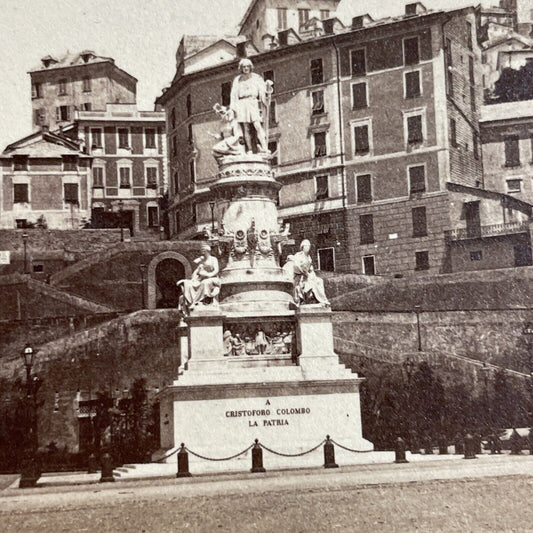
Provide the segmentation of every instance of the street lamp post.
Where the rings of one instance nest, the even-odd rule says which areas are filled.
[[[483,374],[484,386],[484,401],[487,414],[487,418],[488,426],[492,426],[491,414],[491,410],[489,401],[488,390],[488,384],[490,369],[485,361],[483,364],[481,370]]]
[[[121,199],[118,203],[119,211],[119,215],[120,235],[120,241],[124,243],[124,238],[123,217],[123,213],[124,203]]]
[[[27,274],[28,272],[27,250],[27,248],[28,235],[25,231],[22,235],[23,244],[24,258],[24,274]]]
[[[418,453],[418,445],[416,442],[416,436],[412,430],[411,415],[412,404],[411,393],[411,381],[413,373],[415,366],[415,364],[409,356],[402,365],[405,372],[407,379],[407,392],[406,396],[407,400],[407,411],[406,415],[407,421],[407,427],[409,447],[412,453]]]
[[[420,305],[416,305],[415,304],[414,309],[416,315],[417,333],[417,341],[418,345],[417,349],[420,353],[422,350],[421,336],[420,323],[420,315],[421,307]]]
[[[211,200],[210,202],[209,200],[209,204],[211,212],[211,231],[213,235],[215,231],[214,215],[215,201]]]
[[[142,288],[142,309],[146,308],[145,307],[145,278],[147,269],[147,265],[145,264],[141,264],[140,267],[141,276]]]
[[[21,354],[26,374],[26,411],[28,419],[27,436],[26,445],[24,451],[25,456],[22,463],[21,476],[19,483],[20,488],[34,487],[41,474],[40,468],[37,461],[38,438],[37,431],[37,404],[36,397],[38,382],[38,377],[32,377],[32,370],[36,353],[31,345],[27,344]]]

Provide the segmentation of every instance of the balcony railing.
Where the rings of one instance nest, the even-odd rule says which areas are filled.
[[[506,223],[481,226],[474,228],[457,228],[453,230],[445,232],[445,236],[452,241],[499,236],[521,233],[528,231],[529,226],[529,222],[516,222],[512,223]]]

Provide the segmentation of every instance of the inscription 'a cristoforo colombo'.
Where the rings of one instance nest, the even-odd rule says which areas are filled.
[[[273,414],[280,415],[293,415],[310,414],[311,411],[310,408],[279,408],[272,411],[270,409],[262,410],[248,410],[230,411],[226,411],[225,416],[228,418],[252,417],[259,416],[269,416]]]

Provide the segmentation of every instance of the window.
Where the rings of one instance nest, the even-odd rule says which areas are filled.
[[[369,140],[369,126],[366,124],[354,126],[353,130],[354,134],[354,151],[355,155],[361,155],[368,154],[370,149]]]
[[[350,52],[351,66],[351,70],[352,76],[358,76],[366,74],[366,56],[365,49],[357,49],[359,50],[354,50]]]
[[[231,95],[232,83],[230,82],[224,82],[221,86],[221,97],[222,105],[225,106],[229,106],[231,101]]]
[[[176,171],[173,176],[174,187],[174,191],[176,194],[179,190],[179,173]]]
[[[375,260],[374,256],[363,256],[362,260],[363,264],[363,274],[366,275],[373,276],[376,274],[375,267]]]
[[[193,160],[192,159],[189,163],[189,174],[191,184],[196,182],[196,170],[195,161]]]
[[[145,130],[145,147],[149,149],[155,149],[156,147],[156,130],[153,128],[149,128]]]
[[[424,142],[423,132],[422,115],[413,115],[407,117],[407,141],[409,145],[420,144]]]
[[[287,28],[287,8],[278,8],[277,10],[278,24],[278,30],[283,30]]]
[[[363,108],[368,106],[367,89],[367,84],[364,82],[360,83],[352,84],[352,98],[353,102],[352,105],[353,109]]]
[[[67,80],[65,79],[60,79],[58,85],[59,95],[66,95],[67,93]]]
[[[131,171],[129,167],[120,167],[119,170],[119,175],[120,181],[119,185],[121,189],[127,189],[131,188],[131,184],[130,177]]]
[[[92,172],[93,188],[103,188],[104,186],[104,169],[101,167],[93,167]]]
[[[274,128],[277,124],[276,102],[272,100],[270,103],[269,112],[269,126]]]
[[[426,188],[425,181],[425,167],[422,165],[416,166],[409,167],[408,171],[409,175],[409,190],[410,194],[413,194],[425,192]]]
[[[324,114],[325,110],[324,103],[324,93],[321,89],[321,91],[314,91],[311,93],[312,97],[312,115],[317,115]]]
[[[318,249],[318,269],[322,271],[328,271],[333,272],[335,269],[334,248],[324,248],[322,249]]]
[[[68,204],[75,205],[79,205],[78,187],[78,183],[64,183],[64,202]]]
[[[123,148],[125,149],[129,148],[129,130],[126,128],[118,128],[118,144],[119,148]]]
[[[95,129],[91,129],[91,148],[93,149],[102,148],[102,129],[98,128],[93,128]]]
[[[325,9],[321,9],[320,12],[320,19],[323,20],[328,19],[330,16],[330,10]]]
[[[454,119],[450,119],[450,143],[452,147],[456,147],[458,146],[457,141],[457,133],[456,120]]]
[[[44,273],[44,264],[42,263],[32,263],[32,271],[35,273]]]
[[[452,46],[451,40],[448,38],[446,38],[446,46],[445,50],[446,58],[446,66],[451,66],[453,65]]]
[[[86,92],[91,92],[91,79],[89,78],[84,78],[83,81],[83,91]]]
[[[517,193],[521,192],[521,180],[519,179],[511,179],[507,180],[507,192],[510,193]]]
[[[91,111],[92,107],[92,104],[89,102],[85,102],[83,103],[82,104],[82,111]]]
[[[371,176],[372,175],[368,174],[356,176],[356,190],[357,200],[356,200],[358,204],[366,203],[370,203],[372,200],[372,193]]]
[[[466,21],[467,43],[469,50],[473,50],[473,45],[472,28],[472,24],[468,21]]]
[[[26,155],[15,155],[13,156],[14,166],[14,171],[27,171],[28,169],[28,156]]]
[[[329,198],[329,190],[328,175],[322,176],[315,176],[316,194],[316,200],[321,200]]]
[[[472,56],[469,56],[469,77],[470,83],[471,85],[475,85],[475,77],[474,64],[474,60]]]
[[[314,144],[314,157],[317,158],[323,157],[327,155],[326,136],[326,132],[318,132],[313,134]]]
[[[359,216],[360,236],[360,244],[370,244],[374,243],[374,235],[373,214],[368,214]]]
[[[307,23],[309,19],[310,11],[309,9],[298,9],[298,17],[299,25],[300,27]]]
[[[56,108],[56,120],[59,122],[70,121],[71,119],[71,107],[66,105],[64,105]]]
[[[447,70],[447,92],[448,96],[453,97],[454,95],[454,83],[453,74],[451,70]]]
[[[15,183],[13,186],[14,203],[29,203],[29,184],[23,184]]]
[[[481,249],[477,251],[474,251],[470,252],[470,260],[473,261],[481,261],[483,257]]]
[[[77,171],[78,165],[78,157],[76,156],[63,156],[63,170],[66,171]]]
[[[176,113],[174,108],[173,108],[170,115],[170,120],[171,128],[174,129],[175,129],[176,125]]]
[[[34,112],[34,124],[38,126],[44,125],[45,121],[45,111],[44,107],[39,109],[35,109]]]
[[[405,65],[410,65],[419,63],[420,59],[419,54],[419,40],[417,36],[412,38],[407,38],[403,40],[404,62]]]
[[[159,225],[159,218],[158,207],[156,206],[148,206],[147,210],[148,218],[148,226],[151,227],[158,227]]]
[[[146,179],[147,187],[150,188],[155,189],[157,188],[158,176],[158,171],[157,167],[147,167],[146,170]]]
[[[177,212],[175,214],[175,232],[178,233],[180,232],[181,226],[180,218],[180,214],[181,213]]]
[[[274,71],[272,70],[268,70],[264,72],[263,73],[263,78],[266,83],[266,81],[270,81],[274,82]]]
[[[415,98],[420,96],[421,94],[420,75],[420,71],[414,71],[405,73],[405,98]]]
[[[190,117],[192,114],[192,98],[191,94],[187,94],[186,101],[186,111],[187,117]]]
[[[268,150],[269,150],[271,154],[271,158],[270,162],[272,166],[277,166],[279,163],[278,142],[276,141],[269,141],[268,144]]]
[[[421,251],[419,252],[415,252],[415,270],[418,271],[429,270],[429,255],[428,251]]]
[[[171,149],[172,155],[172,157],[176,157],[177,155],[177,136],[175,136],[172,138],[172,142],[171,146],[172,150]]]
[[[323,83],[324,79],[323,72],[323,65],[322,58],[312,59],[310,64],[311,76],[311,83],[312,85]]]
[[[475,159],[478,160],[480,159],[480,146],[479,135],[475,132],[474,131],[473,138],[473,154]]]
[[[505,151],[505,167],[513,167],[520,166],[519,138],[517,135],[512,135],[504,138]]]
[[[42,84],[37,82],[32,84],[32,98],[41,98],[42,96]]]
[[[423,207],[416,207],[412,209],[413,237],[420,237],[427,236],[427,229],[426,208],[422,206]]]
[[[475,112],[476,110],[476,89],[474,85],[471,85],[470,88],[470,98],[471,110]]]

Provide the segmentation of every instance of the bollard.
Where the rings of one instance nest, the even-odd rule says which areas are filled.
[[[439,455],[447,455],[448,453],[448,443],[445,435],[440,435],[438,443],[439,453]]]
[[[520,455],[522,452],[522,444],[520,435],[518,433],[514,427],[511,435],[509,439],[510,443],[511,454],[514,455]]]
[[[464,441],[464,459],[474,459],[476,458],[474,446],[474,441],[472,435],[468,434],[465,436]]]
[[[88,474],[92,474],[97,473],[98,469],[98,465],[95,453],[91,453],[88,458],[87,466],[87,472]]]
[[[335,462],[335,452],[333,443],[330,440],[330,435],[326,435],[326,441],[323,448],[324,452],[324,468],[338,468],[338,466]]]
[[[455,454],[459,455],[463,455],[465,453],[464,442],[462,435],[459,433],[457,433],[454,444],[455,452]]]
[[[102,455],[101,462],[101,476],[100,481],[101,483],[108,482],[113,482],[115,481],[113,473],[113,460],[111,456],[107,451]]]
[[[19,488],[31,488],[35,487],[41,475],[40,463],[36,457],[32,454],[25,458],[22,464],[21,472],[21,476],[19,482]]]
[[[181,446],[177,456],[177,460],[178,470],[176,476],[178,478],[188,477],[192,477],[191,472],[190,474],[189,469],[188,452],[186,451],[184,443],[181,443]]]
[[[259,443],[258,439],[255,439],[255,444],[252,449],[252,466],[251,473],[261,473],[266,471],[263,466],[263,454],[262,449]]]
[[[406,458],[406,448],[405,441],[400,437],[398,437],[396,441],[395,456],[395,463],[408,463],[408,460]]]
[[[424,448],[426,456],[434,453],[432,440],[430,436],[428,436],[425,440],[425,444]]]

